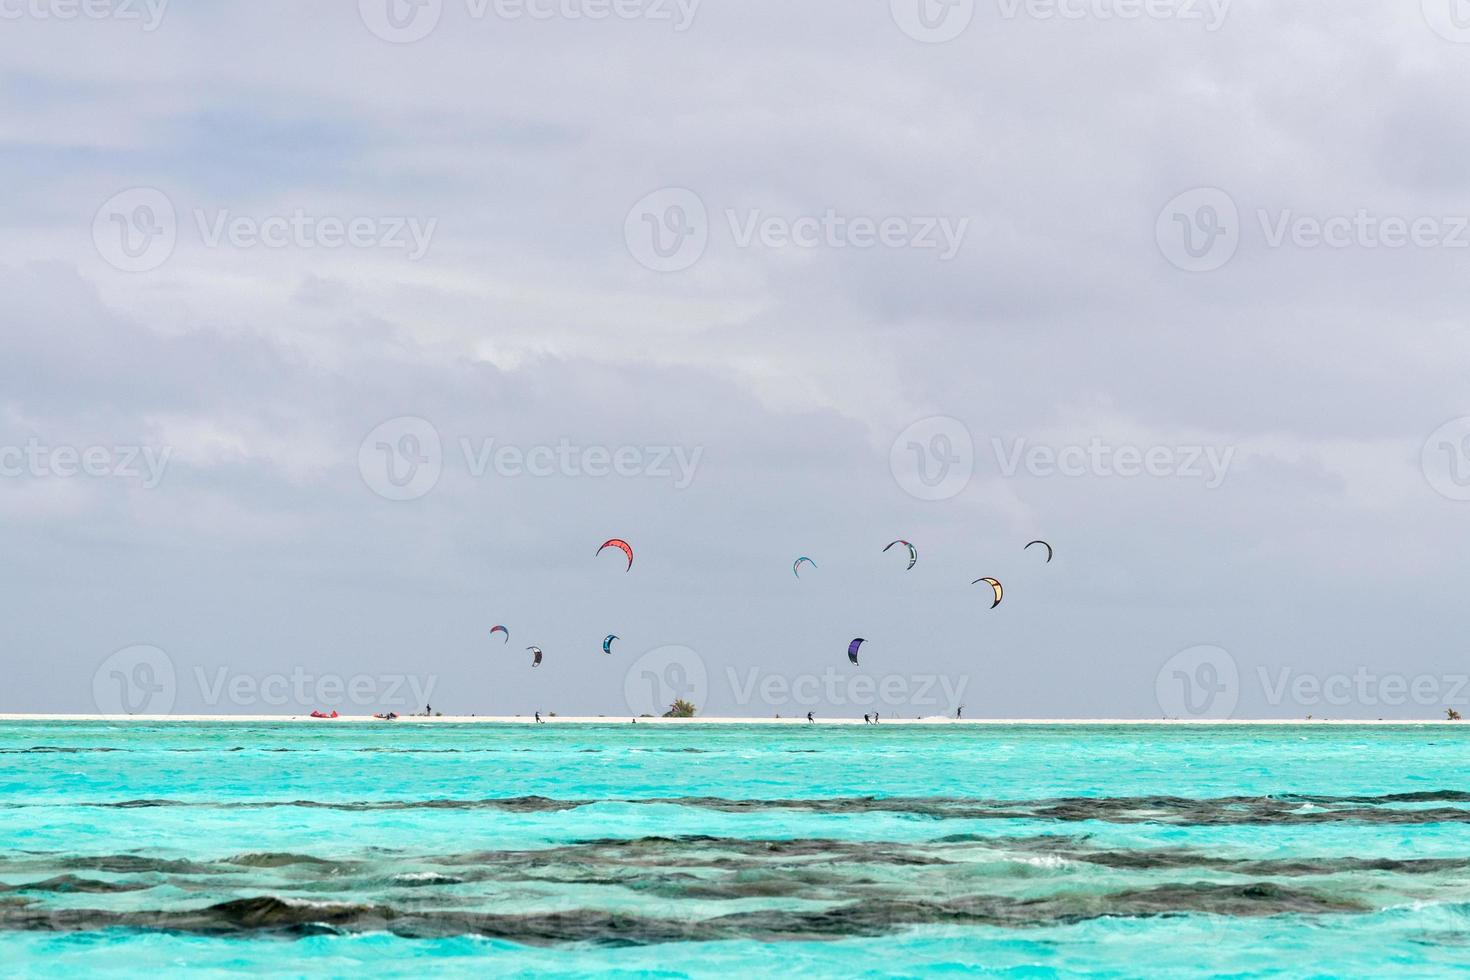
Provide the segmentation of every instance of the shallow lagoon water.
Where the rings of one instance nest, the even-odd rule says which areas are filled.
[[[1450,974],[1470,962],[1470,733],[1448,726],[773,726],[0,722],[0,953],[9,973],[40,976],[64,969],[122,975],[183,969],[333,975],[362,973],[712,975],[737,970],[833,976],[952,973],[1141,975]]]

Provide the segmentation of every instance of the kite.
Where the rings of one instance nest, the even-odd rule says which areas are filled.
[[[994,592],[994,601],[991,607],[992,609],[999,605],[1003,596],[1003,589],[1001,584],[998,580],[989,577],[985,577],[974,580],[971,584],[977,584],[981,582],[985,582],[991,586]]]
[[[1053,556],[1053,550],[1050,544],[1043,540],[1037,539],[1028,543],[1023,550],[1028,549],[1033,545],[1040,544],[1044,546],[1047,552],[1046,563],[1050,563]]]
[[[493,635],[497,631],[501,632],[505,634],[504,642],[508,643],[508,636],[509,638],[508,628],[503,625],[494,625],[489,632]]]
[[[797,559],[793,564],[793,572],[799,579],[799,567],[802,562],[806,562],[810,564],[815,568],[817,567],[814,561],[808,557],[802,556]]]
[[[892,542],[883,549],[885,553],[894,546],[901,544],[907,548],[909,553],[909,561],[906,570],[911,570],[915,565],[917,561],[917,551],[913,543],[900,539]]]
[[[627,561],[627,570],[630,570],[633,562],[633,550],[627,542],[621,539],[615,538],[605,541],[598,549],[597,554],[600,555],[601,551],[607,548],[612,547],[620,549],[626,555]]]
[[[608,634],[605,638],[602,645],[605,654],[611,654],[611,645],[614,640],[619,639],[618,635],[612,634]]]
[[[865,642],[865,638],[856,638],[851,641],[848,651],[848,657],[852,664],[858,665],[858,652],[861,645]]]
[[[526,649],[533,652],[533,660],[532,667],[539,666],[542,661],[543,654],[541,649],[536,646],[528,646]]]

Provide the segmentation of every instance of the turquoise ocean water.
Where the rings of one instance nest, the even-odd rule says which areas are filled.
[[[0,724],[0,957],[7,975],[276,972],[297,975],[718,975],[844,976],[992,972],[1004,975],[1449,975],[1470,966],[1470,730],[1453,727],[977,727],[565,726],[30,722]]]

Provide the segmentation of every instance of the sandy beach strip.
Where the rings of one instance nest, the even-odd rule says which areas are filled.
[[[1460,722],[1434,719],[1033,719],[927,717],[906,718],[884,715],[879,722],[886,725],[974,726],[1182,726],[1205,727],[1255,726],[1274,727],[1331,725],[1398,727],[1405,726],[1454,726]],[[307,714],[247,714],[235,715],[147,714],[129,715],[30,713],[0,713],[0,722],[210,723],[239,724],[291,722],[330,723],[389,723],[369,715],[341,715],[335,718],[314,718]],[[595,716],[541,716],[545,724],[595,725],[630,724],[697,726],[762,725],[809,725],[804,715],[788,717],[714,717],[672,718],[619,715]],[[534,716],[442,715],[401,715],[390,723],[417,724],[536,724]],[[818,717],[814,721],[820,725],[864,725],[863,717]]]

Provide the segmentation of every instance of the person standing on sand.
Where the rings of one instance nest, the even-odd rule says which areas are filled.
[[[963,710],[964,710],[964,704],[958,706],[956,714],[956,719],[959,720],[961,719]]]

